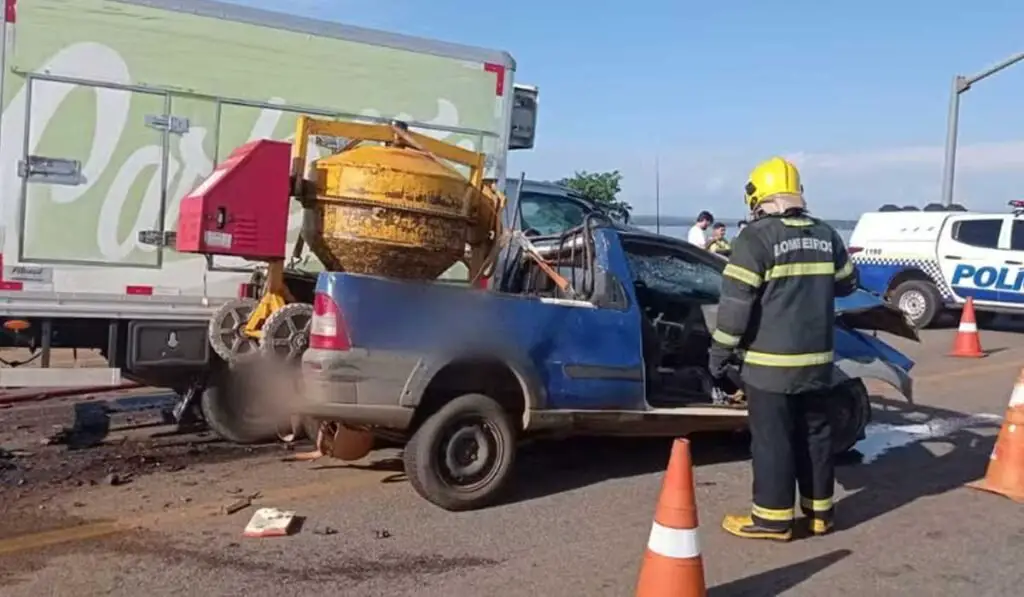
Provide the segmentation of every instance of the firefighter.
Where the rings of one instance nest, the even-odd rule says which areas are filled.
[[[726,226],[723,222],[716,222],[712,228],[712,237],[707,243],[706,249],[711,252],[722,255],[727,257],[731,250],[731,245],[725,236]]]
[[[728,533],[745,538],[790,540],[795,522],[795,485],[799,487],[800,505],[811,534],[826,534],[833,526],[834,467],[827,407],[833,375],[834,297],[850,295],[857,287],[857,275],[840,236],[830,225],[808,215],[798,169],[790,162],[776,156],[755,167],[745,187],[745,201],[751,213],[749,225],[733,241],[729,264],[725,268],[709,363],[712,375],[721,380],[730,366],[738,366],[748,402],[753,474],[753,504],[749,515],[727,515],[721,524]]]

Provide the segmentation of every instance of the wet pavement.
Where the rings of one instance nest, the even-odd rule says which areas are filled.
[[[290,451],[278,445],[250,449],[222,444],[207,436],[160,436],[158,428],[79,451],[41,443],[59,416],[60,407],[46,416],[0,411],[4,452],[0,464],[0,595],[15,597],[44,594],[111,595],[289,595],[414,596],[631,595],[668,453],[667,440],[581,439],[533,445],[521,452],[515,490],[507,503],[483,511],[454,514],[435,508],[417,497],[405,481],[396,449],[383,449],[350,466],[334,461],[289,462]],[[953,343],[953,330],[925,331],[923,345],[888,339],[918,360],[916,405],[910,406],[883,386],[870,385],[876,406],[868,437],[837,468],[837,533],[787,544],[748,543],[725,535],[716,526],[723,514],[749,508],[749,460],[743,436],[718,434],[693,436],[702,545],[710,595],[907,596],[1020,596],[1024,580],[1018,561],[1024,547],[1024,505],[963,487],[983,475],[1012,385],[1024,360],[1024,337],[1013,331],[982,330],[986,359],[962,360],[942,356]],[[302,518],[294,536],[269,539],[242,538],[241,531],[257,506],[292,509]]]

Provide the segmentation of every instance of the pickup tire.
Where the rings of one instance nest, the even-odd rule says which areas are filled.
[[[935,284],[925,280],[914,279],[901,282],[890,294],[890,302],[906,314],[915,328],[922,329],[932,324],[942,311],[942,298]]]
[[[516,432],[509,415],[501,405],[489,397],[481,394],[465,394],[448,402],[423,422],[405,446],[403,455],[405,472],[415,491],[426,500],[446,510],[459,511],[478,509],[492,504],[499,499],[511,476],[516,450]]]
[[[833,455],[841,455],[851,450],[858,441],[864,438],[865,429],[871,419],[871,407],[869,395],[866,387],[860,379],[851,379],[836,387],[834,395],[828,398],[833,448]]]

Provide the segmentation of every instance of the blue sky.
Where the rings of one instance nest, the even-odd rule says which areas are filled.
[[[742,213],[741,190],[747,172],[756,162],[774,154],[790,155],[802,166],[807,197],[817,214],[847,218],[885,203],[921,204],[938,199],[950,82],[954,74],[971,74],[1024,49],[1024,1],[955,2],[948,0],[861,0],[855,3],[826,3],[809,0],[708,2],[691,0],[639,0],[601,3],[572,0],[523,0],[498,4],[453,0],[234,0],[244,4],[369,27],[510,51],[518,62],[517,81],[540,87],[540,116],[535,150],[512,152],[510,171],[525,170],[529,178],[552,179],[580,170],[619,169],[624,175],[623,195],[640,214],[654,212],[654,156],[661,156],[662,212],[688,216],[705,207],[727,216]],[[1008,200],[1024,197],[1024,67],[1023,63],[982,82],[962,97],[956,199],[975,209],[1003,210]]]

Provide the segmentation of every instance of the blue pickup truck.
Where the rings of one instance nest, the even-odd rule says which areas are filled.
[[[422,497],[447,510],[469,510],[493,503],[507,485],[519,440],[540,434],[683,435],[697,430],[744,429],[747,417],[741,391],[712,380],[706,367],[725,260],[681,240],[657,235],[589,214],[580,225],[562,234],[533,236],[533,246],[572,286],[561,290],[518,245],[506,250],[488,290],[435,283],[419,283],[342,273],[321,273],[317,282],[309,348],[303,356],[304,415],[333,421],[405,442],[404,463],[411,484]],[[881,330],[916,340],[917,334],[900,312],[873,295],[861,291],[836,302],[835,451],[848,451],[861,436],[871,414],[864,378],[877,378],[894,386],[910,400],[912,361],[876,337],[858,330]]]

